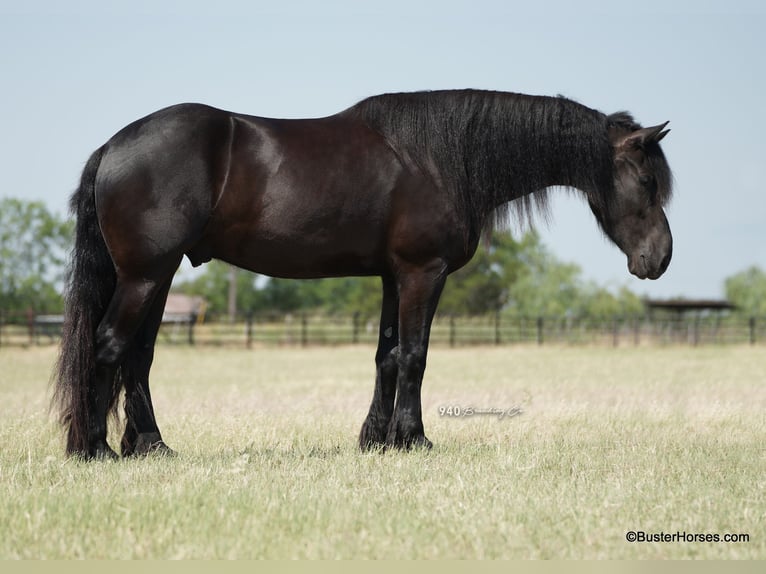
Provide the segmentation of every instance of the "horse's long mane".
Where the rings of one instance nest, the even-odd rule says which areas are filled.
[[[473,90],[450,90],[379,95],[364,100],[348,110],[384,136],[396,153],[429,173],[454,196],[455,203],[466,215],[474,228],[501,223],[514,211],[520,218],[530,219],[535,211],[547,214],[548,189],[553,186],[581,189],[596,207],[607,213],[613,194],[613,147],[609,139],[609,126],[632,124],[628,129],[639,129],[628,114],[607,115],[562,97],[531,96],[511,93]],[[508,209],[495,209],[509,202]]]

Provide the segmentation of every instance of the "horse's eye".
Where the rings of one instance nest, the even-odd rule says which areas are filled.
[[[650,175],[642,175],[639,177],[639,181],[642,186],[649,186],[652,181],[652,176]]]

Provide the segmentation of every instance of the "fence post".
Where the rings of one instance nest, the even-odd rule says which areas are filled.
[[[188,320],[188,344],[193,347],[195,343],[194,338],[194,326],[196,323],[196,314],[191,314]]]
[[[301,346],[306,347],[308,344],[308,321],[306,313],[301,314]]]
[[[360,314],[358,310],[353,314],[352,321],[352,343],[357,345],[359,337],[359,318]]]
[[[35,343],[35,317],[34,313],[31,308],[28,308],[26,312],[27,323],[29,338],[29,343],[32,347]]]
[[[544,324],[544,320],[542,316],[537,317],[537,341],[538,345],[543,345],[544,341],[544,336],[543,332]]]
[[[500,345],[501,343],[500,322],[501,320],[500,314],[500,310],[498,309],[495,314],[495,320],[494,324],[495,330],[495,339],[494,341],[495,345]]]
[[[252,349],[253,333],[253,313],[251,312],[246,315],[246,349]]]
[[[697,346],[699,344],[700,334],[700,323],[701,319],[699,314],[697,314],[694,321],[693,342],[693,346]]]
[[[455,323],[455,319],[454,315],[450,315],[449,326],[449,339],[450,347],[454,347],[456,342],[456,336],[455,329],[456,331]]]
[[[755,345],[756,341],[756,320],[755,316],[749,317],[749,339],[751,345]]]

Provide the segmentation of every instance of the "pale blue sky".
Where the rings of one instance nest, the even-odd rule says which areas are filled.
[[[0,0],[0,195],[42,200],[61,214],[89,154],[128,122],[167,105],[184,101],[196,101],[251,114],[278,117],[308,117],[332,114],[367,96],[390,91],[471,87],[567,96],[607,113],[627,109],[645,126],[670,120],[672,132],[662,143],[676,178],[676,196],[668,212],[675,239],[674,259],[666,275],[657,282],[641,282],[628,274],[624,256],[601,236],[584,202],[564,194],[555,199],[552,222],[538,224],[547,245],[560,258],[581,265],[584,277],[614,288],[624,285],[645,296],[721,297],[724,278],[753,264],[766,269],[766,112],[764,97],[766,69],[766,3],[737,1],[552,2],[388,0],[384,2],[318,1],[235,2],[231,1],[18,1]]]

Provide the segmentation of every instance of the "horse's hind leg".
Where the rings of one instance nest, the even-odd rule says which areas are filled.
[[[398,316],[399,301],[395,282],[392,278],[383,276],[383,298],[379,331],[378,347],[375,359],[376,365],[376,379],[373,399],[366,419],[362,427],[359,438],[359,445],[362,450],[367,450],[385,444],[387,433],[394,407],[396,388],[397,375]]]
[[[154,348],[169,290],[172,282],[172,278],[167,280],[157,293],[149,311],[135,338],[135,342],[128,351],[120,370],[121,381],[125,388],[125,404],[126,426],[121,442],[121,452],[122,456],[143,455],[154,452],[170,455],[175,454],[163,441],[155,417],[149,387],[149,374],[154,354]]]
[[[105,365],[97,365],[95,369],[94,386],[88,389],[87,396],[88,421],[87,428],[87,446],[85,452],[77,451],[71,446],[73,430],[70,426],[69,442],[67,448],[67,452],[77,452],[88,458],[117,458],[117,455],[107,442],[107,416],[117,399],[119,391],[115,385],[115,369]]]
[[[181,260],[179,255],[174,265],[163,266],[164,271],[138,275],[118,274],[117,285],[104,317],[97,328],[95,349],[96,374],[94,387],[88,393],[89,420],[88,437],[88,455],[95,457],[113,457],[117,456],[107,443],[107,415],[114,406],[118,397],[120,389],[119,382],[116,377],[118,369],[134,341],[135,336],[149,312],[156,297],[170,278]]]

